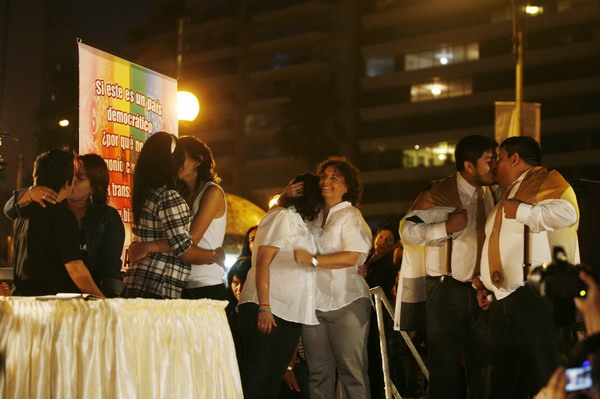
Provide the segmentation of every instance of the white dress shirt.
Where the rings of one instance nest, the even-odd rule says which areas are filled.
[[[317,290],[316,309],[323,311],[330,311],[339,309],[363,297],[370,298],[368,283],[358,275],[358,266],[364,264],[371,246],[372,238],[370,229],[359,210],[351,205],[347,200],[331,208],[324,226],[322,228],[323,212],[311,223],[310,227],[317,243],[318,253],[324,255],[348,251],[357,252],[361,254],[355,265],[339,269],[331,269],[320,267],[316,267],[316,286]]]
[[[256,285],[256,255],[260,246],[271,246],[280,248],[272,261],[269,268],[270,279],[269,302],[272,314],[291,322],[313,325],[319,324],[315,312],[315,277],[316,271],[314,267],[296,264],[292,251],[296,248],[301,248],[312,253],[316,253],[316,247],[313,237],[306,224],[293,206],[288,208],[275,207],[262,219],[258,227],[254,243],[255,250],[252,255],[252,266],[248,274],[240,299],[239,304],[248,302],[259,303]]]
[[[404,242],[411,245],[427,246],[426,261],[426,270],[428,276],[439,276],[446,275],[446,242],[449,238],[445,224],[449,213],[453,212],[455,208],[443,207],[436,207],[425,210],[418,210],[410,211],[407,215],[407,219],[413,216],[418,216],[424,223],[416,223],[406,219],[401,235]],[[463,207],[467,212],[467,227],[463,230],[453,234],[453,242],[451,266],[451,274],[454,279],[465,282],[471,281],[476,267],[477,247],[476,221],[477,217],[477,195],[476,188],[467,182],[460,173],[457,173],[457,183],[459,196]],[[484,192],[484,202],[487,215],[494,206],[494,199],[489,187],[482,187]]]
[[[530,229],[530,263],[534,266],[552,263],[552,250],[549,244],[547,232],[569,227],[576,223],[578,218],[577,213],[572,204],[565,200],[557,199],[551,199],[532,204],[521,203],[517,209],[516,219],[507,219],[503,213],[499,239],[500,254],[504,279],[500,288],[495,287],[491,281],[488,256],[489,237],[492,231],[498,204],[488,216],[486,223],[486,239],[483,247],[481,265],[481,279],[488,290],[493,291],[497,299],[503,299],[520,287],[524,285],[523,265],[524,243],[524,224],[528,225]],[[506,198],[510,199],[514,197],[528,171],[525,171],[517,180]],[[579,262],[579,252],[577,247],[574,261]]]

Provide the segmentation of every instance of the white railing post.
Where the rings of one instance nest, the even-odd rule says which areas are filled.
[[[373,296],[375,300],[375,309],[377,318],[377,322],[379,334],[380,349],[382,358],[382,364],[384,379],[384,383],[386,399],[393,399],[391,398],[402,399],[391,379],[389,369],[385,331],[382,304],[383,303],[388,313],[394,322],[394,310],[381,287],[378,286],[370,289],[370,292]],[[427,368],[409,336],[405,331],[400,331],[401,335],[420,368],[426,379],[429,380],[429,373]]]

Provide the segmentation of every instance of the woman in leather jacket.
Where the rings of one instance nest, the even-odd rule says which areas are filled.
[[[109,180],[109,174],[106,164],[102,158],[96,154],[88,154],[77,157],[78,164],[71,191],[67,197],[67,205],[77,218],[80,230],[80,247],[84,261],[96,283],[107,297],[122,296],[125,286],[121,278],[122,252],[125,235],[123,223],[117,210],[107,204],[108,200],[107,196]],[[34,201],[45,207],[45,202],[56,203],[58,196],[52,189],[41,186],[35,186],[15,191],[13,196],[7,202],[4,209],[7,216],[13,220],[21,216],[21,209]]]

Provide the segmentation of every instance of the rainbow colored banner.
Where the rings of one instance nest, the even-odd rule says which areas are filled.
[[[137,158],[145,140],[155,132],[164,131],[178,135],[177,106],[177,81],[171,78],[79,42],[78,46],[79,50],[79,101],[79,154],[97,153],[105,160],[110,171],[109,198],[110,205],[118,210],[126,226],[126,248],[131,238],[131,229],[132,215],[130,202],[133,172]]]

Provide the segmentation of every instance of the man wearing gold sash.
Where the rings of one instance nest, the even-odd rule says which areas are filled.
[[[541,151],[538,143],[530,137],[510,137],[501,144],[496,173],[497,183],[506,189],[503,197],[488,216],[486,224],[486,237],[481,258],[481,279],[487,289],[493,293],[495,298],[490,307],[490,322],[492,365],[492,398],[527,398],[544,386],[559,362],[551,303],[545,298],[536,296],[526,284],[526,271],[531,267],[551,262],[553,247],[560,244],[565,250],[570,263],[579,263],[577,232],[579,213],[574,191],[564,178],[556,171],[549,171],[541,165]]]
[[[455,151],[456,173],[442,180],[432,182],[431,186],[420,194],[401,224],[401,232],[405,248],[397,306],[404,314],[397,316],[401,329],[411,329],[410,323],[403,323],[411,318],[405,316],[419,299],[410,297],[412,293],[426,300],[427,341],[430,378],[430,398],[457,399],[463,397],[461,383],[466,377],[469,398],[483,398],[486,383],[485,371],[489,361],[487,348],[488,326],[487,313],[478,307],[475,290],[471,283],[479,276],[480,256],[484,240],[484,230],[486,215],[494,205],[494,199],[488,186],[494,183],[493,172],[495,165],[497,143],[490,138],[478,135],[463,137],[458,143]],[[461,363],[464,357],[464,372]]]

